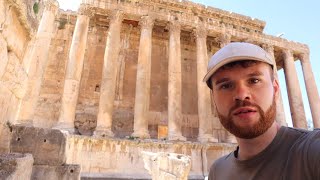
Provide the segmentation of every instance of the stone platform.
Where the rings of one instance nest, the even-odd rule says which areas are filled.
[[[67,172],[75,172],[80,170],[80,176],[84,179],[152,179],[144,167],[143,159],[141,153],[142,151],[157,152],[169,152],[187,155],[191,157],[191,167],[189,179],[202,179],[208,174],[208,169],[213,161],[219,157],[230,152],[235,148],[235,144],[217,143],[211,143],[203,144],[196,142],[174,142],[155,140],[151,140],[103,138],[70,134],[66,132],[54,129],[49,129],[20,126],[13,126],[13,134],[11,142],[11,151],[21,153],[29,153],[33,155],[34,159],[34,165],[43,166],[55,167],[69,164],[80,165],[80,168],[71,169]]]

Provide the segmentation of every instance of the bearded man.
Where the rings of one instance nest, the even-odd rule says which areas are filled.
[[[238,144],[237,150],[221,158],[214,162],[210,169],[209,176],[209,180],[231,180],[266,179],[270,180],[279,179],[286,179],[290,180],[299,179],[320,179],[320,131],[316,130],[310,131],[281,126],[278,125],[275,120],[276,114],[276,102],[279,97],[279,84],[274,75],[273,66],[274,59],[265,51],[261,47],[248,43],[235,42],[227,45],[214,54],[208,64],[208,71],[204,79],[208,86],[212,91],[212,99],[219,117],[220,121],[224,128],[236,137]]]

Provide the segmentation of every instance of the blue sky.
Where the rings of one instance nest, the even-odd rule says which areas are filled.
[[[282,37],[289,40],[303,43],[308,45],[310,49],[310,59],[312,66],[319,93],[320,85],[320,25],[319,21],[320,17],[320,12],[318,8],[320,7],[320,2],[315,0],[298,1],[280,0],[282,1],[276,0],[261,1],[251,0],[192,0],[195,2],[229,11],[259,19],[266,22],[264,33],[271,35],[277,35],[281,33],[285,33]],[[299,61],[297,61],[296,65],[306,113],[307,119],[311,120],[311,114],[303,77],[301,66]],[[291,126],[290,111],[289,104],[286,91],[286,87],[283,70],[279,70],[279,77],[287,121]],[[77,10],[80,0],[59,0],[60,8],[67,9]]]

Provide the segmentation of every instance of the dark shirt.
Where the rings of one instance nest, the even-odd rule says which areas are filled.
[[[259,179],[274,180],[278,179],[293,180],[320,180],[320,129],[315,129],[314,131],[310,131],[286,127],[281,127],[274,139],[264,150],[256,155],[252,158],[247,160],[239,160],[236,158],[237,150],[227,155],[220,158],[211,166],[209,174],[209,180],[242,180]]]

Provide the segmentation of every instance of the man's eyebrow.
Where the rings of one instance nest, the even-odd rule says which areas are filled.
[[[224,82],[229,81],[231,80],[228,78],[220,78],[222,79],[218,79],[215,83],[215,85],[217,85]]]
[[[247,75],[250,76],[262,76],[263,74],[263,73],[259,71],[254,71],[256,72],[253,72]]]

